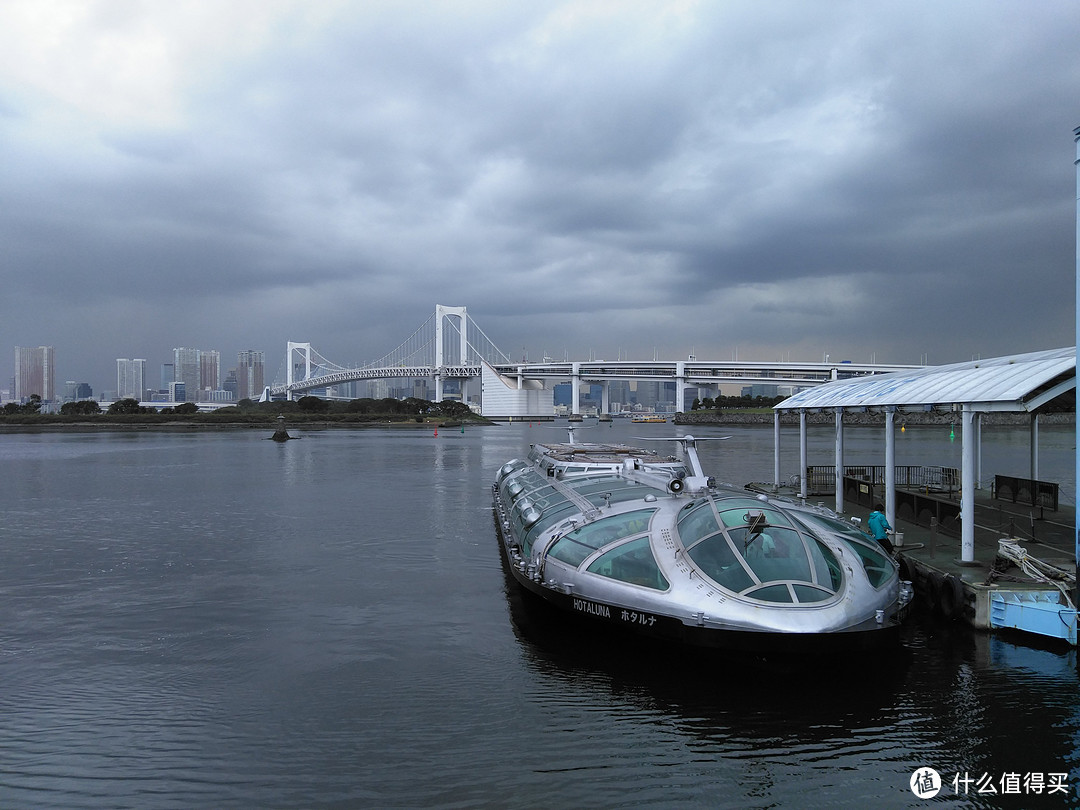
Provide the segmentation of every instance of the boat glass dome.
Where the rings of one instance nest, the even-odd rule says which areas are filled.
[[[631,584],[658,590],[668,590],[669,583],[662,573],[654,557],[648,536],[642,536],[620,544],[598,557],[588,568],[588,572],[600,575]]]
[[[715,501],[708,499],[685,511],[678,520],[677,529],[688,556],[705,576],[724,588],[744,596],[768,602],[817,603],[833,598],[844,582],[840,564],[829,548],[779,510],[764,508],[761,502],[751,499],[730,499]]]
[[[597,520],[577,528],[557,540],[548,552],[549,556],[576,567],[595,551],[616,541],[638,534],[646,532],[655,509],[648,509],[629,512]]]

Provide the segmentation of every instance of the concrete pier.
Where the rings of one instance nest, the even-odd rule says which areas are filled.
[[[974,499],[975,539],[973,561],[962,561],[958,526],[935,524],[928,527],[898,519],[895,529],[903,535],[895,553],[904,578],[912,581],[921,603],[946,619],[962,621],[979,630],[1018,630],[1059,639],[1075,646],[1077,633],[1076,611],[1070,608],[1059,587],[1032,579],[1022,569],[999,555],[999,540],[1012,538],[1030,557],[1068,573],[1075,571],[1075,506],[1062,504],[1053,510],[993,498],[988,491],[979,490]],[[846,513],[866,520],[870,510],[852,503]],[[1071,595],[1075,592],[1075,586],[1062,582],[1063,589]]]

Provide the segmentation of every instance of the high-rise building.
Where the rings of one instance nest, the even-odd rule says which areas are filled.
[[[140,401],[144,399],[145,393],[145,375],[146,359],[133,359],[117,358],[117,384],[116,395],[117,399],[133,398]]]
[[[261,397],[264,386],[264,353],[252,350],[239,351],[236,371],[237,387],[236,395],[238,400],[246,398],[257,399]]]
[[[16,346],[15,351],[15,363],[16,369],[14,391],[14,400],[22,402],[35,393],[45,402],[53,401],[55,397],[55,365],[54,346],[42,346],[34,348]]]
[[[222,389],[230,394],[230,399],[236,402],[239,398],[237,393],[238,389],[237,370],[233,369],[228,371],[222,385]]]
[[[93,398],[93,392],[91,387],[88,383],[76,381],[65,381],[65,398],[69,401],[74,402]]]
[[[183,396],[188,399],[174,399],[174,401],[196,401],[200,384],[201,370],[199,357],[200,353],[198,349],[180,348],[174,348],[174,382],[180,382],[184,384],[182,389],[175,389],[175,396],[181,396],[180,391],[184,391]]]
[[[199,382],[199,391],[221,389],[220,356],[219,351],[211,351],[201,350],[199,354],[200,377]]]
[[[159,392],[164,393],[168,393],[170,384],[175,381],[175,368],[173,363],[165,363],[161,365],[161,379],[159,388]]]

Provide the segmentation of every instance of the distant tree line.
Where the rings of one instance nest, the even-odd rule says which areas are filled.
[[[448,400],[438,403],[412,397],[403,399],[387,398],[376,399],[366,398],[343,401],[333,401],[307,395],[295,401],[256,402],[250,399],[242,399],[234,405],[221,408],[209,413],[200,413],[197,405],[191,401],[160,408],[140,405],[138,400],[129,398],[113,401],[104,411],[98,401],[86,400],[63,403],[59,416],[41,413],[42,402],[40,396],[33,394],[25,404],[7,403],[0,410],[0,417],[30,417],[35,421],[57,420],[63,417],[137,417],[139,421],[167,421],[175,416],[194,417],[201,421],[225,422],[232,421],[264,421],[282,414],[304,417],[318,416],[347,421],[369,421],[376,418],[387,418],[397,421],[412,419],[422,421],[426,418],[466,419],[473,416],[472,410],[463,402]]]
[[[788,397],[782,396],[769,397],[765,396],[726,396],[722,395],[715,398],[707,397],[702,399],[694,398],[690,410],[738,409],[759,408],[771,408]]]

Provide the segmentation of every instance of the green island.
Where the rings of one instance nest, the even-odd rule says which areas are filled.
[[[0,411],[0,431],[62,428],[81,429],[121,429],[130,427],[239,428],[248,427],[271,428],[279,425],[282,416],[289,427],[439,426],[472,424],[476,425],[493,424],[461,402],[449,400],[437,403],[417,398],[356,399],[347,401],[326,400],[315,396],[306,396],[294,401],[258,402],[248,399],[211,411],[202,411],[193,403],[180,403],[161,408],[143,406],[135,399],[118,400],[103,408],[94,400],[64,403],[59,413],[43,413],[41,399],[33,396],[27,404],[7,403]]]

